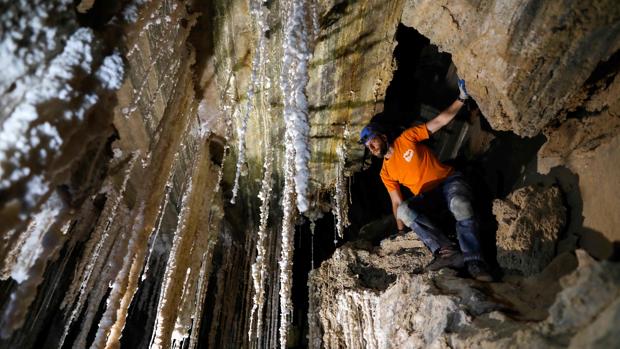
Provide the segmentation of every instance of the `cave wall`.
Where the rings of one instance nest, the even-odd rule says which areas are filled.
[[[2,160],[3,175],[15,173],[14,167],[32,170],[2,190],[3,233],[9,232],[3,246],[2,347],[117,347],[121,342],[132,347],[169,347],[173,342],[187,341],[196,346],[214,251],[222,248],[225,259],[234,249],[219,242],[222,205],[216,182],[221,168],[212,161],[212,134],[197,116],[199,101],[196,97],[194,76],[195,52],[187,41],[197,16],[188,12],[187,3],[151,2],[114,3],[107,6],[100,2],[82,2],[77,11],[72,3],[42,4],[14,3],[3,15],[15,20],[4,22],[7,28],[13,23],[23,23],[3,37],[3,53],[3,59],[25,60],[31,65],[12,78],[13,88],[3,87],[3,133],[12,120],[20,121],[23,129],[11,130],[31,143],[36,151],[23,151],[18,143],[8,144],[16,148],[19,163]],[[33,144],[33,136],[45,119],[57,130],[60,146],[43,136],[40,144]],[[37,119],[26,119],[11,111],[32,105],[40,113]],[[9,45],[16,36],[31,33],[43,33]],[[27,194],[37,180],[41,183],[34,194]],[[81,41],[71,45],[73,38],[81,32]],[[35,157],[41,150],[48,152],[48,157]],[[25,52],[39,60],[34,62],[23,56]],[[115,60],[106,66],[106,58]]]
[[[599,1],[592,3],[580,3],[561,1],[437,1],[413,0],[406,3],[402,17],[402,23],[415,28],[443,50],[451,53],[460,75],[468,82],[468,88],[493,128],[499,130],[510,130],[521,136],[534,136],[552,121],[564,119],[570,110],[584,102],[582,88],[600,63],[606,61],[620,49],[620,24],[618,20],[620,9],[613,1]]]
[[[203,2],[131,1],[108,4],[98,1],[44,3],[20,1],[5,7],[0,61],[11,67],[0,83],[1,128],[0,151],[0,230],[2,330],[2,347],[84,347],[93,344],[103,347],[167,347],[178,345],[221,347],[277,346],[279,284],[284,152],[280,76],[284,9],[279,2],[265,2],[265,60],[255,68],[253,63],[261,37],[251,4],[244,0]],[[313,55],[309,63],[308,104],[310,163],[310,217],[317,218],[329,210],[342,221],[346,215],[347,177],[360,169],[364,149],[356,143],[358,132],[374,113],[381,111],[394,66],[392,59],[398,22],[416,29],[451,56],[487,120],[495,128],[530,137],[544,130],[549,141],[539,155],[541,172],[565,165],[579,176],[583,221],[576,224],[595,231],[608,240],[599,257],[610,256],[609,241],[618,241],[617,206],[618,89],[617,56],[620,29],[618,7],[610,1],[582,4],[561,2],[421,1],[350,1],[322,0],[308,3]],[[260,315],[264,329],[250,341],[252,297],[251,265],[256,258],[263,203],[269,202],[265,242],[267,265],[265,307]],[[249,93],[254,68],[259,78],[252,101]],[[235,204],[231,204],[237,171],[241,180]],[[259,197],[267,182],[273,190],[266,201]],[[246,160],[236,166],[242,147]],[[581,234],[584,247],[598,241],[585,239]],[[247,130],[240,134],[247,114]]]

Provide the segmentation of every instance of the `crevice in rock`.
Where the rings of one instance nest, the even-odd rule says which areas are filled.
[[[396,279],[396,275],[391,274],[382,269],[371,266],[366,266],[359,264],[354,264],[349,266],[350,271],[358,278],[360,282],[360,286],[364,288],[368,288],[380,291],[385,291]]]

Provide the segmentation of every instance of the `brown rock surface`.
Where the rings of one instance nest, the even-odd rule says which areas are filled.
[[[504,200],[495,200],[493,204],[493,213],[496,217],[498,223],[497,238],[497,259],[502,269],[518,271],[526,275],[532,275],[542,271],[554,257],[557,239],[566,222],[566,211],[559,188],[555,187],[545,188],[530,186],[515,191]]]
[[[462,78],[467,81],[470,92],[493,127],[499,130],[511,130],[521,136],[533,136],[540,132],[547,124],[561,117],[574,105],[574,99],[581,95],[581,88],[601,61],[605,61],[620,48],[620,8],[614,0],[596,1],[595,3],[554,1],[523,1],[519,2],[423,0],[408,0],[405,5],[401,23],[415,28],[443,50],[450,52]]]
[[[620,181],[618,177],[620,170],[620,101],[620,77],[618,73],[617,56],[600,69],[599,79],[591,82],[582,93],[588,96],[586,103],[575,112],[575,116],[556,126],[544,130],[548,140],[538,152],[538,172],[548,173],[556,167],[565,166],[578,177],[579,202],[573,204],[575,208],[573,213],[581,224],[574,233],[580,236],[580,244],[596,257],[603,259],[612,255],[614,242],[620,241],[620,217],[617,213],[620,209]]]

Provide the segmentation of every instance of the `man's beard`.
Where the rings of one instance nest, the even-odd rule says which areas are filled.
[[[378,152],[378,154],[372,154],[375,155],[377,157],[382,158],[386,155],[388,151],[388,147],[387,143],[383,142],[381,142],[380,148]]]

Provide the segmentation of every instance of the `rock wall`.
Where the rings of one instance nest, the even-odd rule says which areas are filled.
[[[114,4],[102,10],[102,3],[82,3],[78,12],[72,3],[45,4],[16,2],[4,14],[3,29],[2,56],[3,62],[14,65],[23,62],[3,87],[2,132],[11,132],[16,139],[3,138],[2,179],[2,231],[7,237],[2,244],[2,347],[117,347],[121,344],[133,347],[168,347],[181,341],[196,344],[215,250],[226,256],[234,251],[218,242],[223,211],[217,180],[220,167],[210,160],[218,153],[208,126],[196,117],[198,106],[193,75],[196,54],[187,41],[197,16],[187,12],[185,5],[160,2]],[[129,335],[123,329],[136,331]]]
[[[583,226],[574,231],[588,251],[599,258],[607,258],[612,256],[614,247],[608,242],[617,242],[620,238],[620,222],[616,212],[620,205],[616,193],[620,190],[617,175],[620,169],[617,149],[620,144],[620,104],[617,97],[620,92],[620,79],[618,75],[618,53],[599,68],[595,78],[590,80],[582,91],[587,101],[573,113],[574,117],[561,124],[550,127],[544,132],[549,141],[539,150],[537,169],[542,173],[551,173],[564,166],[578,176],[578,201],[574,219]]]
[[[415,28],[443,50],[450,52],[461,77],[467,81],[469,89],[490,124],[497,130],[510,130],[521,136],[534,136],[552,121],[563,119],[573,107],[584,102],[581,89],[593,75],[597,67],[620,49],[620,8],[612,1],[598,1],[594,3],[578,3],[562,1],[445,1],[413,0],[406,2],[402,17],[402,23]]]

